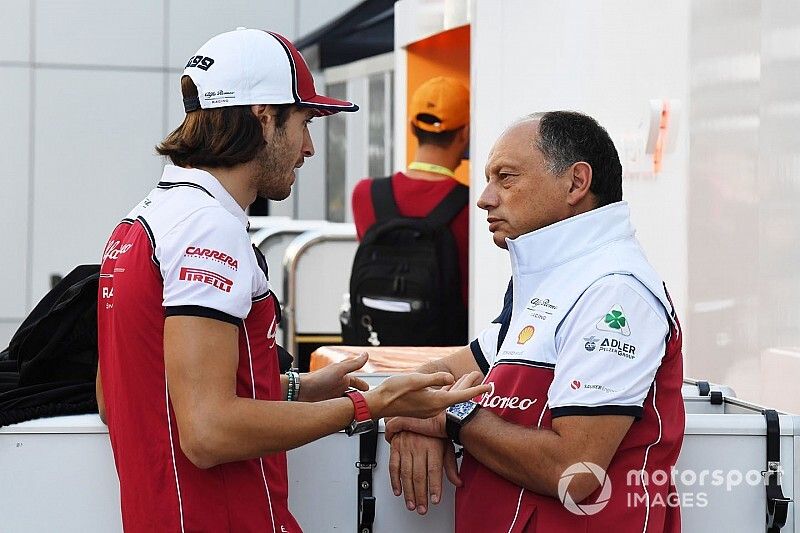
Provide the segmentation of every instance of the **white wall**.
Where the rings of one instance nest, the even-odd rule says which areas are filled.
[[[0,197],[0,241],[0,273],[5,281],[0,288],[0,349],[24,317],[49,288],[50,274],[65,274],[79,263],[98,262],[102,247],[113,226],[158,180],[163,160],[154,155],[153,147],[184,119],[178,82],[186,60],[212,35],[241,26],[273,29],[293,39],[312,30],[355,5],[358,1],[329,2],[325,0],[228,0],[223,2],[204,0],[144,0],[133,2],[118,0],[4,0],[0,20],[0,179],[3,193]],[[323,203],[310,200],[325,189],[321,185],[302,191],[309,199],[308,207],[299,211],[308,218],[324,215]],[[319,168],[301,188],[323,179]],[[291,199],[283,204],[293,212]]]
[[[653,0],[642,2],[572,0],[559,2],[523,0],[474,0],[472,15],[472,151],[471,201],[476,203],[484,181],[483,168],[493,142],[511,121],[530,112],[557,109],[579,110],[593,116],[607,129],[617,145],[627,171],[625,144],[644,143],[642,122],[650,99],[670,98],[688,102],[689,0],[665,3]],[[633,221],[646,252],[669,286],[681,315],[685,309],[687,277],[686,226],[687,213],[685,203],[688,168],[688,139],[685,126],[678,136],[675,153],[665,156],[663,170],[657,177],[624,180],[624,195],[631,205]],[[471,272],[472,332],[477,331],[496,315],[511,272],[506,252],[494,247],[488,232],[484,212],[474,207],[471,220]]]
[[[690,209],[690,279],[689,294],[691,306],[687,320],[694,333],[689,349],[700,356],[695,374],[731,385],[741,397],[800,413],[800,395],[793,393],[800,375],[800,282],[800,217],[797,210],[800,203],[800,133],[796,127],[800,108],[798,65],[800,58],[800,5],[790,1],[738,0],[732,10],[729,2],[714,0],[692,5],[692,136]]]

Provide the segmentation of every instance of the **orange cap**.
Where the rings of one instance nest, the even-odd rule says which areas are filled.
[[[456,129],[469,123],[469,91],[459,80],[448,77],[437,77],[429,80],[421,85],[413,94],[409,111],[412,124],[422,130],[436,133]]]

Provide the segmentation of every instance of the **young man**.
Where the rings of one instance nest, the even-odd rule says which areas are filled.
[[[99,362],[98,399],[101,415],[107,421],[120,483],[123,524],[127,531],[301,531],[287,507],[287,479],[285,451],[347,427],[351,435],[370,429],[373,419],[394,414],[427,416],[470,395],[427,388],[453,382],[450,374],[400,376],[369,392],[347,391],[350,385],[364,391],[366,384],[348,374],[364,365],[367,355],[306,375],[281,375],[275,333],[280,317],[278,304],[269,287],[266,261],[248,239],[246,208],[258,195],[279,201],[289,196],[295,169],[315,153],[306,124],[314,117],[358,109],[355,105],[316,94],[305,60],[288,40],[274,32],[240,29],[213,37],[188,62],[181,81],[187,118],[156,149],[171,160],[157,186],[114,230],[103,255],[98,304]]]
[[[426,217],[460,183],[456,179],[455,171],[461,163],[469,143],[469,91],[459,80],[447,77],[436,77],[422,84],[413,94],[410,109],[412,131],[418,142],[416,153],[406,172],[397,172],[391,178],[392,190],[400,215],[408,217]],[[372,179],[368,178],[358,182],[352,193],[353,218],[359,238],[363,237],[376,221],[376,215],[371,193]],[[467,306],[468,284],[468,238],[469,222],[468,209],[466,204],[449,225],[456,242],[460,272],[460,286],[463,303]]]
[[[487,184],[477,204],[485,211],[495,245],[509,249],[513,275],[502,314],[467,347],[449,357],[425,366],[422,371],[448,370],[456,376],[480,369],[492,390],[477,402],[465,402],[430,420],[392,419],[387,428],[387,439],[392,439],[390,470],[395,494],[404,493],[408,508],[425,514],[430,493],[434,502],[440,497],[442,465],[456,485],[456,531],[460,533],[609,531],[622,532],[677,532],[681,525],[679,508],[666,502],[676,501],[673,483],[647,484],[656,471],[671,472],[681,451],[683,424],[681,330],[662,280],[648,262],[634,234],[627,204],[622,201],[621,165],[611,138],[595,120],[579,113],[558,111],[532,115],[508,128],[493,146],[486,167]],[[462,445],[465,451],[460,473],[456,473],[451,441]]]

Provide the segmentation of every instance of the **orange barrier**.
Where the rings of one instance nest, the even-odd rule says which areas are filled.
[[[346,346],[321,346],[312,353],[310,359],[310,370],[313,371],[334,363],[356,356],[366,350],[369,354],[369,360],[360,372],[369,373],[399,373],[413,371],[426,362],[444,357],[460,349],[461,347],[380,347]]]

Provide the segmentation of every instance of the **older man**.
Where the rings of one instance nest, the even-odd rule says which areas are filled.
[[[440,499],[442,466],[456,486],[456,532],[679,531],[680,519],[673,483],[653,484],[653,473],[670,473],[680,451],[684,426],[684,410],[681,396],[682,364],[680,327],[663,283],[647,260],[634,234],[627,204],[622,201],[621,164],[609,135],[594,119],[579,113],[559,111],[531,115],[509,127],[494,145],[486,166],[487,185],[477,204],[485,210],[495,245],[509,249],[513,275],[500,316],[469,345],[451,356],[425,366],[422,371],[448,370],[457,376],[479,369],[492,389],[476,402],[465,402],[428,421],[393,419],[386,433],[392,444],[390,470],[395,494],[404,493],[408,508],[426,513],[429,494],[434,504]],[[460,472],[456,473],[451,441],[463,446],[464,454]]]

